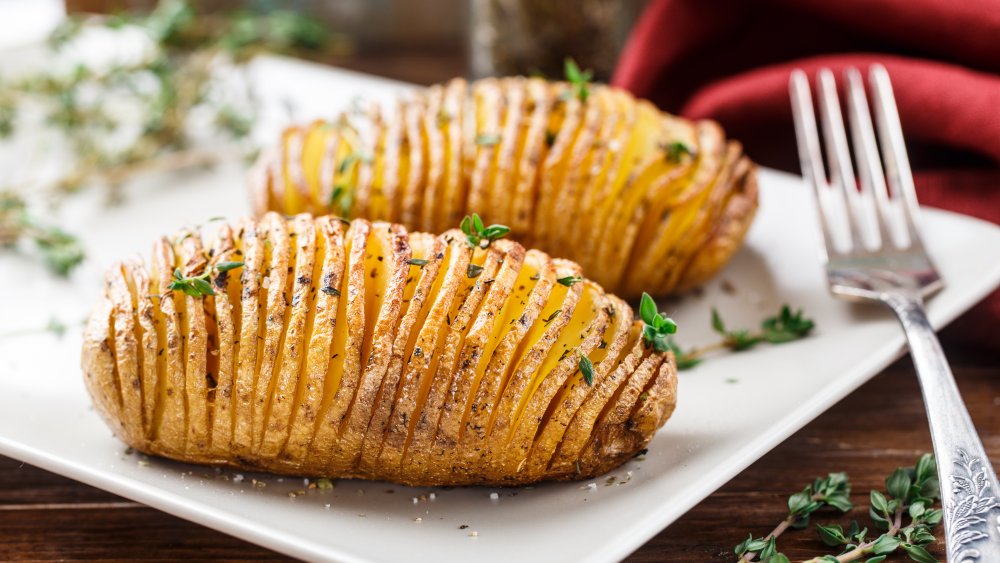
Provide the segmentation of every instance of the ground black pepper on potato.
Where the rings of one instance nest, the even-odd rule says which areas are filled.
[[[727,140],[720,126],[711,120],[691,121],[662,112],[622,90],[603,85],[556,82],[535,78],[512,77],[483,79],[470,84],[460,78],[404,97],[395,107],[353,110],[334,120],[286,128],[277,147],[263,153],[249,176],[254,212],[315,213],[400,222],[409,228],[438,232],[456,225],[465,214],[479,213],[486,221],[510,226],[516,241],[577,262],[591,279],[627,299],[645,292],[661,296],[697,287],[721,269],[741,245],[757,207],[756,169],[737,141]]]
[[[82,362],[86,384],[101,415],[120,438],[139,451],[181,460],[310,477],[362,477],[414,485],[523,484],[546,479],[580,479],[607,472],[641,451],[675,408],[676,372],[673,356],[647,347],[629,306],[582,276],[579,265],[502,239],[474,248],[459,229],[438,236],[407,232],[400,224],[269,213],[259,219],[221,225],[210,239],[190,230],[155,242],[150,262],[128,259],[107,271],[105,290],[85,330]],[[474,278],[469,276],[470,264],[482,268]]]

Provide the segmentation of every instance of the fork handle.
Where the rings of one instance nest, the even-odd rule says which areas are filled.
[[[905,331],[925,402],[939,476],[948,556],[948,560],[954,562],[1000,561],[1000,519],[992,515],[993,509],[1000,505],[996,496],[1000,491],[996,475],[963,401],[941,346],[926,316],[921,297],[917,295],[884,294],[882,300],[895,311]]]

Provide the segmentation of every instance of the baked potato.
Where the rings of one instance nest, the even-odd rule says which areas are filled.
[[[409,232],[397,223],[266,213],[261,219],[221,225],[210,239],[191,229],[155,242],[149,265],[134,257],[108,270],[103,294],[85,328],[82,362],[86,385],[100,414],[122,440],[139,451],[180,460],[299,476],[379,479],[412,485],[525,484],[545,479],[570,480],[600,475],[634,456],[673,412],[676,396],[676,368],[673,355],[647,343],[629,305],[582,276],[578,265],[504,239],[474,244],[457,228],[438,236]]]
[[[468,82],[458,79],[414,93],[389,110],[372,107],[346,112],[337,119],[286,128],[277,146],[262,153],[249,175],[250,196],[257,216],[269,210],[290,214],[305,212],[400,222],[410,228],[437,232],[455,226],[463,216],[476,211],[487,221],[508,225],[519,242],[576,261],[593,280],[628,299],[645,291],[665,295],[693,288],[714,275],[740,246],[758,205],[755,166],[743,153],[740,143],[726,139],[720,126],[709,120],[693,122],[663,112],[617,88],[590,84],[582,96],[578,85],[535,78],[512,77]]]

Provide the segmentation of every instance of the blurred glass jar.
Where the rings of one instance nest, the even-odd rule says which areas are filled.
[[[632,26],[645,4],[645,0],[580,0],[573,2],[538,0],[470,0],[470,71],[474,79],[487,76],[541,74],[553,78],[562,77],[565,57],[573,57],[581,68],[592,68],[598,81],[609,80],[620,52]]]

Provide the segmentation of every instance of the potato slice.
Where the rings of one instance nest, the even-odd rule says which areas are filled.
[[[440,473],[443,468],[437,462],[449,453],[449,448],[432,448],[433,443],[456,444],[466,415],[470,399],[476,392],[486,364],[494,349],[503,320],[503,307],[507,303],[519,275],[524,258],[524,248],[509,241],[499,241],[491,245],[483,264],[483,270],[476,279],[473,289],[451,323],[444,352],[438,361],[435,379],[414,430],[408,453],[412,464],[403,470],[415,476],[427,477],[430,471],[436,469]],[[447,474],[439,474],[438,478],[447,478]]]
[[[361,472],[375,475],[378,457],[400,383],[409,336],[422,314],[426,315],[426,307],[432,294],[432,288],[435,281],[445,276],[437,276],[446,255],[447,245],[443,239],[420,233],[410,234],[411,260],[424,261],[410,264],[402,301],[398,335],[393,344],[385,379],[372,408],[373,412],[364,440],[359,465]]]
[[[117,387],[122,405],[121,413],[125,423],[125,428],[137,434],[132,440],[144,440],[143,425],[142,383],[140,379],[140,366],[137,332],[137,325],[132,296],[124,274],[125,264],[120,264],[115,268],[108,271],[105,280],[113,307],[111,315],[113,330],[113,355],[118,376]],[[126,393],[127,389],[139,390],[139,393]]]
[[[677,291],[682,292],[689,290],[705,282],[715,274],[718,264],[727,262],[732,255],[738,250],[749,228],[756,210],[757,192],[756,175],[753,170],[754,165],[744,156],[738,164],[734,175],[737,179],[734,185],[734,192],[729,197],[721,217],[716,221],[714,230],[706,244],[694,252],[691,260],[685,269],[683,277],[677,287]]]
[[[503,141],[502,135],[504,102],[499,81],[492,79],[477,81],[473,89],[474,111],[469,117],[473,124],[471,144],[474,157],[474,163],[470,174],[467,209],[472,213],[478,213],[490,221],[489,192],[492,183],[490,175],[493,170],[499,144]]]
[[[564,226],[566,220],[553,214],[555,203],[564,186],[569,164],[577,137],[585,128],[585,108],[576,97],[566,99],[565,94],[569,91],[564,85],[553,92],[556,102],[556,106],[550,117],[549,131],[556,131],[551,147],[547,152],[542,167],[539,190],[535,205],[536,210],[531,239],[536,244],[544,246],[549,240],[549,233],[553,230]]]
[[[554,183],[550,187],[555,190],[551,195],[546,224],[537,226],[537,244],[549,247],[560,244],[570,229],[567,221],[558,219],[573,217],[577,203],[580,198],[581,185],[588,162],[595,151],[595,146],[601,143],[599,135],[605,116],[604,112],[605,106],[601,103],[602,95],[596,93],[595,98],[582,107],[583,116],[580,128],[567,152],[561,185]]]
[[[334,350],[343,355],[335,366],[340,368],[339,375],[335,370],[333,380],[328,383],[327,394],[332,394],[332,401],[323,405],[315,436],[311,445],[313,452],[318,452],[316,463],[332,474],[343,472],[347,469],[334,463],[342,463],[346,453],[338,447],[341,430],[358,387],[361,373],[361,354],[365,335],[349,327],[365,327],[365,280],[367,273],[364,268],[371,226],[367,221],[360,220],[353,222],[346,236],[350,243],[350,249],[346,252],[347,262],[345,275],[346,291],[342,291],[342,307],[336,318],[345,320],[336,327]]]
[[[127,429],[125,419],[122,413],[122,402],[116,369],[113,347],[112,317],[114,306],[110,299],[104,298],[95,307],[85,326],[81,362],[85,385],[95,405],[97,411],[101,417],[117,436],[128,442],[136,437]],[[162,451],[162,446],[158,443],[155,451]],[[155,443],[155,438],[149,444]],[[155,449],[150,445],[149,450]]]
[[[373,319],[365,324],[365,336],[361,360],[363,368],[360,383],[348,416],[343,425],[337,451],[343,452],[335,462],[354,467],[362,451],[362,444],[368,431],[392,355],[393,344],[396,340],[403,300],[410,268],[411,251],[406,230],[400,225],[385,223],[375,223],[372,227],[366,256],[365,269],[369,274],[365,280],[366,319]]]
[[[463,140],[463,128],[467,116],[463,111],[468,92],[468,83],[462,79],[453,79],[448,83],[441,112],[434,117],[434,123],[443,130],[445,168],[444,169],[444,189],[439,197],[427,197],[432,206],[440,209],[438,217],[426,228],[436,230],[459,224],[466,212],[467,183],[463,172],[466,144]]]
[[[594,367],[592,383],[588,384],[580,377],[571,377],[564,384],[558,395],[551,401],[549,410],[539,434],[533,445],[523,472],[529,478],[539,478],[544,475],[573,418],[595,387],[600,385],[619,364],[622,352],[625,347],[629,330],[632,325],[631,312],[623,301],[608,295],[607,303],[603,309],[609,319],[608,329],[601,335],[598,345],[587,354]]]
[[[421,411],[422,402],[427,396],[433,377],[430,366],[443,349],[446,331],[453,321],[452,316],[461,304],[469,286],[467,272],[472,259],[472,251],[463,239],[453,233],[444,237],[448,245],[446,256],[446,269],[432,288],[428,300],[432,305],[423,313],[410,333],[404,355],[403,375],[390,418],[377,464],[393,478],[401,478],[401,467],[411,432]]]
[[[502,461],[506,478],[512,481],[518,481],[527,464],[527,458],[542,425],[547,421],[551,403],[570,375],[577,379],[577,384],[581,383],[580,364],[593,353],[602,340],[610,320],[605,308],[604,299],[596,285],[591,282],[579,282],[584,286],[580,300],[571,319],[537,371],[538,374],[545,374],[543,378],[536,376],[513,418],[514,422],[510,435],[506,438]]]
[[[494,347],[483,356],[490,360],[484,369],[473,400],[464,410],[464,420],[455,436],[455,429],[442,427],[436,437],[434,454],[450,460],[452,466],[480,463],[486,452],[485,448],[489,426],[495,412],[494,408],[507,384],[514,355],[522,344],[529,330],[538,320],[548,300],[555,282],[551,258],[543,253],[533,250],[527,252],[512,295],[505,305],[492,336]]]
[[[428,175],[428,169],[425,133],[423,127],[423,115],[426,111],[426,102],[421,95],[414,95],[414,99],[404,105],[403,118],[405,126],[405,140],[408,157],[407,164],[406,176],[401,176],[402,190],[402,204],[400,212],[401,222],[407,225],[418,225],[422,203],[422,190]]]
[[[536,211],[535,203],[538,192],[539,176],[539,169],[547,153],[550,140],[554,143],[555,133],[549,129],[553,94],[545,81],[540,79],[529,79],[526,84],[528,100],[526,110],[529,122],[523,137],[523,148],[513,164],[518,167],[516,183],[512,191],[505,195],[510,198],[511,205],[510,216],[508,224],[517,235],[525,239],[530,236],[532,222]]]
[[[328,375],[335,360],[343,355],[334,350],[334,335],[340,303],[345,301],[342,296],[345,288],[345,253],[344,228],[339,220],[326,216],[316,220],[316,247],[311,287],[313,308],[311,312],[311,327],[307,328],[307,351],[305,357],[305,366],[300,373],[297,392],[298,402],[293,410],[289,436],[281,458],[300,465],[307,459],[308,449],[313,438],[325,396],[330,396],[328,380],[333,378]]]
[[[503,122],[498,142],[496,146],[495,162],[491,171],[487,176],[484,212],[492,222],[511,224],[511,202],[517,177],[517,164],[523,145],[522,129],[525,123],[526,87],[524,79],[516,77],[500,80],[500,87],[503,98]]]
[[[272,373],[273,380],[263,411],[264,431],[258,455],[275,458],[286,444],[291,433],[292,413],[298,400],[298,382],[306,350],[305,335],[310,314],[314,309],[315,287],[312,282],[316,245],[316,233],[311,216],[302,214],[290,221],[288,246],[294,250],[295,256],[289,258],[286,274],[285,289],[278,307],[282,309],[283,325]]]
[[[211,402],[212,414],[212,426],[210,443],[212,455],[222,459],[232,448],[233,411],[237,349],[239,334],[239,270],[214,272],[211,281],[214,290],[215,322],[218,338],[214,348],[208,350],[208,359],[215,358],[216,370],[216,385]],[[224,223],[218,230],[211,244],[209,254],[215,262],[243,262],[242,252],[236,248],[232,228]],[[134,274],[138,288],[141,284],[141,269],[136,269]]]
[[[445,90],[442,86],[437,85],[428,89],[426,94],[427,100],[427,106],[421,117],[424,134],[427,163],[427,177],[422,189],[423,206],[420,211],[420,217],[414,227],[425,229],[432,229],[437,222],[437,217],[440,210],[437,202],[443,199],[443,193],[445,189],[445,172],[447,153],[447,148],[444,136],[439,125],[440,116],[443,111]]]

